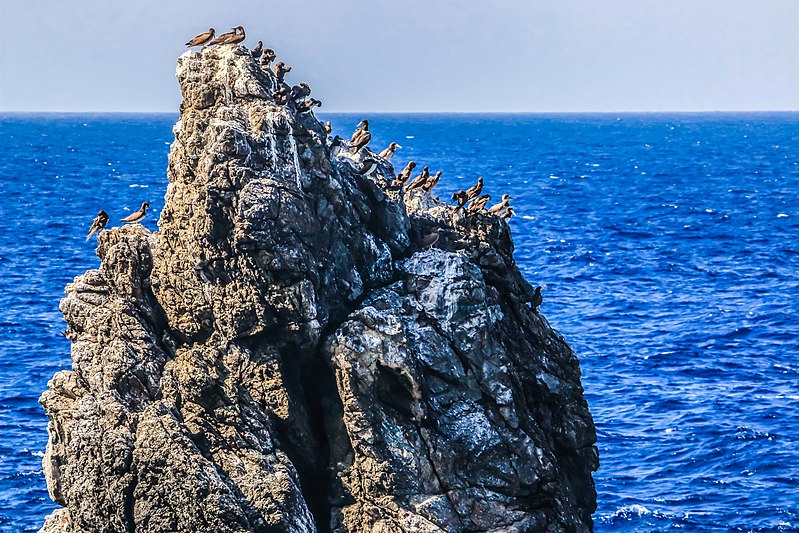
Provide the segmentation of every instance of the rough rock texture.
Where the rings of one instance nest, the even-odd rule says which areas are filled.
[[[73,370],[56,373],[41,400],[51,421],[44,469],[51,497],[63,507],[47,518],[43,532],[327,532],[591,531],[595,497],[591,474],[598,466],[593,423],[581,390],[579,362],[561,336],[528,304],[533,290],[515,267],[510,229],[504,221],[482,214],[469,218],[421,190],[402,195],[386,189],[395,172],[387,162],[368,178],[353,171],[371,151],[332,153],[323,127],[311,113],[298,113],[295,104],[277,105],[270,96],[278,84],[272,73],[262,71],[244,47],[228,45],[182,55],[176,72],[184,97],[169,161],[166,203],[156,234],[136,224],[101,232],[99,240],[100,267],[74,279],[61,303],[72,345]],[[438,225],[441,237],[432,248],[420,249],[420,239]]]

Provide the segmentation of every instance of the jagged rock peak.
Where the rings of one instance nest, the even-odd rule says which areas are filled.
[[[367,157],[378,159],[368,148],[332,150],[322,124],[309,112],[273,96],[285,91],[272,72],[262,70],[243,46],[225,45],[181,55],[176,73],[184,97],[169,158],[167,197],[156,234],[134,224],[99,234],[100,268],[75,277],[60,305],[72,344],[72,370],[57,373],[40,399],[50,419],[44,469],[51,498],[62,506],[47,519],[42,532],[146,531],[151,532],[418,532],[590,532],[596,497],[591,474],[598,466],[593,422],[581,388],[579,362],[566,342],[529,303],[533,291],[516,267],[508,223],[485,213],[469,217],[423,190],[402,194],[387,187],[395,177],[392,164],[379,160],[377,171],[367,176],[356,171]],[[423,237],[437,228],[440,238],[427,248]]]

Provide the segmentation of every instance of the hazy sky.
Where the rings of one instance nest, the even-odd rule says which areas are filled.
[[[544,111],[799,110],[799,0],[307,0],[244,1],[240,0],[136,0],[0,0],[0,111],[177,111],[180,97],[174,74],[175,61],[189,38],[213,25],[220,33],[239,23],[246,27],[250,48],[260,39],[278,52],[278,58],[295,67],[286,79],[291,82],[308,81],[327,111]]]

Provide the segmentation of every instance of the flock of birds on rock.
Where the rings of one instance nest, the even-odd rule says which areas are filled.
[[[272,94],[274,101],[281,105],[285,105],[290,101],[294,102],[299,113],[307,113],[315,107],[320,107],[322,102],[314,98],[310,98],[311,90],[310,86],[304,82],[289,88],[284,85],[285,76],[292,68],[279,60],[272,69],[272,62],[277,58],[274,50],[270,48],[263,49],[263,42],[259,40],[255,48],[250,51],[253,58],[260,61],[261,68],[274,73],[277,85]],[[186,43],[187,48],[199,46],[203,48],[216,45],[237,44],[243,41],[246,37],[245,29],[241,26],[236,26],[229,32],[216,36],[214,28],[210,28],[205,32],[201,33]]]
[[[101,230],[106,226],[110,219],[108,214],[104,210],[100,210],[98,214],[93,221],[88,234],[86,237],[86,242],[90,239],[92,235]],[[121,222],[130,223],[139,223],[146,215],[147,210],[149,207],[149,202],[144,201],[141,205],[140,209],[124,218],[120,219]]]
[[[290,101],[294,102],[298,113],[303,113],[322,105],[321,101],[310,98],[311,86],[303,82],[289,88],[284,82],[285,75],[292,69],[280,60],[271,70],[272,63],[276,58],[275,51],[270,48],[263,49],[263,41],[259,41],[251,51],[252,57],[260,62],[261,69],[273,71],[278,86],[271,95],[277,104],[285,105]],[[451,196],[457,210],[463,209],[467,215],[472,216],[481,213],[507,220],[516,213],[509,203],[512,197],[504,193],[500,202],[486,209],[490,195],[483,194],[484,180],[479,176],[477,183],[465,190],[459,190]],[[442,174],[441,170],[432,175],[426,165],[419,175],[411,179],[417,164],[411,160],[388,185],[390,189],[402,192],[418,190],[430,192],[437,186]],[[224,45],[241,43],[246,37],[245,29],[241,26],[236,26],[229,32],[217,36],[213,27],[186,42],[187,47]],[[368,145],[372,137],[367,119],[362,119],[348,143],[350,150],[357,154]],[[106,226],[109,221],[109,215],[102,209],[93,221],[86,240]],[[378,167],[378,162],[372,157],[366,157],[356,172],[361,175],[371,175]],[[150,203],[143,202],[140,209],[120,221],[127,223],[139,223],[145,216]],[[387,162],[391,160],[397,149],[402,148],[398,143],[393,142],[376,157]],[[337,136],[330,143],[331,155],[335,156],[345,145],[345,140]],[[533,297],[533,308],[539,307],[541,300],[540,286]],[[432,242],[423,244],[431,245],[438,239],[438,231],[422,239]],[[329,137],[332,133],[332,124],[328,121],[325,125],[325,132]]]

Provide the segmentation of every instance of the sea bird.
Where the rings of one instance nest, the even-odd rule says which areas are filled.
[[[367,119],[363,119],[359,124],[351,140],[352,147],[357,154],[360,150],[368,144],[371,139],[371,134],[368,130],[369,125]]]
[[[304,101],[297,109],[299,113],[304,113],[310,111],[314,107],[322,107],[322,102],[314,98],[309,98]]]
[[[407,185],[406,190],[409,191],[422,187],[426,182],[430,176],[429,171],[429,167],[425,166],[421,174],[415,178]]]
[[[305,82],[301,82],[291,88],[291,98],[294,100],[298,100],[304,98],[309,97],[311,93],[311,89],[309,85]]]
[[[274,70],[275,75],[277,79],[278,84],[282,84],[284,80],[285,74],[291,71],[291,67],[286,65],[283,61],[276,63]]]
[[[435,175],[427,179],[427,181],[422,185],[422,189],[427,192],[430,192],[436,186],[440,179],[442,172],[438,171]]]
[[[468,199],[467,192],[463,190],[461,190],[451,195],[452,201],[457,202],[456,209],[460,209],[467,203]]]
[[[214,28],[209,28],[207,32],[199,34],[185,44],[188,48],[204,45],[208,43],[214,38],[215,32]]]
[[[417,165],[414,161],[410,161],[406,166],[396,177],[391,183],[391,187],[397,189],[401,189],[410,178],[411,174]]]
[[[260,39],[257,43],[256,47],[251,50],[251,54],[254,59],[258,59],[262,54],[263,50],[263,43]]]
[[[515,215],[515,211],[513,207],[509,206],[508,206],[504,213],[502,214],[500,218],[504,220],[510,219],[512,215],[513,216]]]
[[[507,194],[503,194],[501,203],[496,204],[489,209],[488,210],[489,214],[499,214],[507,208],[509,207],[509,200],[513,198]]]
[[[109,220],[109,216],[104,210],[100,210],[98,214],[94,219],[89,232],[86,238],[87,242],[94,233],[99,231],[105,227]]]
[[[236,33],[227,39],[224,44],[237,44],[245,40],[246,36],[244,28],[242,26],[238,26],[233,29],[241,33]]]
[[[357,126],[356,129],[351,138],[351,143],[355,143],[360,136],[364,131],[368,131],[369,124],[367,119],[362,119]]]
[[[149,202],[145,201],[141,205],[140,209],[125,218],[121,219],[122,222],[131,223],[137,223],[141,221],[145,217],[147,209],[149,208]]]
[[[262,53],[260,62],[263,69],[269,69],[272,61],[277,57],[274,50],[270,48],[266,48]]]
[[[325,133],[329,136],[332,132],[332,125],[330,121],[326,121],[325,126]]]
[[[466,192],[467,200],[471,200],[477,197],[481,194],[483,187],[483,178],[479,176],[477,184],[471,187],[464,192]]]
[[[535,312],[539,308],[543,301],[543,297],[541,293],[542,289],[542,286],[537,286],[533,295],[530,303],[531,307]]]
[[[486,194],[472,200],[471,204],[467,208],[467,213],[471,214],[475,214],[480,211],[484,209],[485,206],[490,199],[490,195]]]
[[[440,227],[437,226],[432,229],[430,233],[423,235],[420,244],[420,248],[427,248],[432,246],[439,240],[440,236]]]
[[[331,157],[336,157],[343,147],[343,139],[338,135],[333,138],[330,144],[330,149]]]
[[[388,148],[379,153],[379,157],[380,157],[387,161],[390,161],[394,154],[397,148],[403,148],[395,142],[391,142]]]
[[[244,29],[242,26],[238,26],[232,29],[232,31],[219,35],[214,39],[206,44],[210,45],[233,44],[241,41],[245,38]],[[241,30],[241,34],[237,33]]]
[[[360,175],[369,176],[378,168],[377,162],[372,158],[368,157],[364,159],[361,168],[356,172]]]

